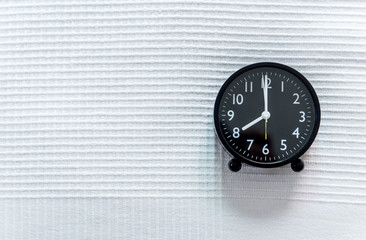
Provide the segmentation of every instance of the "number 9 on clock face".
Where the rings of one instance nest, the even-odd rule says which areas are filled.
[[[320,122],[320,108],[317,96],[313,88],[307,79],[297,71],[285,65],[274,63],[258,63],[242,68],[231,76],[223,85],[216,99],[214,112],[215,130],[222,145],[232,156],[242,162],[261,167],[277,167],[288,163],[300,157],[311,145],[317,134]]]

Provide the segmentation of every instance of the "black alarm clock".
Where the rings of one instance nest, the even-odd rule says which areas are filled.
[[[222,145],[232,157],[228,164],[230,170],[235,172],[240,171],[243,162],[257,167],[268,168],[277,167],[291,163],[291,168],[298,173],[305,167],[303,161],[299,159],[308,149],[313,142],[319,129],[321,112],[318,98],[314,89],[308,80],[296,70],[283,64],[268,62],[251,64],[239,70],[229,77],[219,91],[214,108],[214,120],[216,133]]]

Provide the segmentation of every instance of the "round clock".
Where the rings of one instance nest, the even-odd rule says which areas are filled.
[[[293,170],[299,173],[304,167],[304,163],[299,158],[312,144],[317,134],[320,122],[320,108],[318,98],[313,88],[307,79],[297,71],[290,67],[276,63],[265,62],[250,65],[243,68],[234,73],[223,85],[218,94],[214,109],[214,119],[216,133],[222,145],[233,158],[229,163],[229,169],[236,172],[240,170],[243,163],[265,168],[278,167],[290,163]]]

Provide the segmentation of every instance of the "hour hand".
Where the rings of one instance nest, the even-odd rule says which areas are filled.
[[[259,117],[246,125],[243,127],[242,128],[243,131],[249,128],[259,122],[263,119],[264,119],[263,116],[261,116]]]

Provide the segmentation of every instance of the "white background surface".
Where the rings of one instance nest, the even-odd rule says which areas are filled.
[[[0,1],[0,239],[317,239],[363,239],[366,234],[366,138],[365,121],[366,115],[366,1],[360,1],[179,1],[94,1]],[[215,97],[221,85],[236,70],[246,65],[262,61],[274,61],[290,65],[305,75],[317,91],[322,106],[322,121],[318,137],[309,151],[303,157],[307,168],[298,175],[287,166],[276,169],[259,169],[246,166],[238,173],[230,173],[226,166],[228,158],[215,139],[212,114]]]

